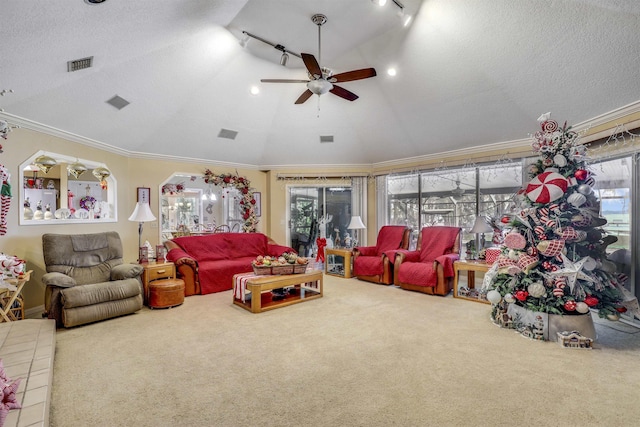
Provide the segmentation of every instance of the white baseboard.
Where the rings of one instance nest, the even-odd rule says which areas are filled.
[[[25,311],[25,318],[30,319],[40,319],[42,318],[42,314],[44,311],[44,305],[40,305],[40,306],[33,307],[26,310]]]

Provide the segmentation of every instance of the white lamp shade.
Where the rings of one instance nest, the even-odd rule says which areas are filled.
[[[155,221],[156,217],[152,213],[150,207],[148,203],[143,203],[137,202],[134,211],[128,219],[130,221],[140,222],[144,222]]]
[[[480,216],[478,216],[475,220],[473,227],[468,231],[471,233],[488,233],[493,231],[493,230],[484,217]]]
[[[352,216],[349,224],[347,228],[348,229],[365,229],[366,227],[363,223],[361,217],[359,216]]]

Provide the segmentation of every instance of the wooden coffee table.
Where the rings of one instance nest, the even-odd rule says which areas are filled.
[[[233,303],[254,313],[258,313],[269,310],[322,297],[323,293],[323,271],[313,270],[305,273],[286,275],[258,276],[247,274],[235,275],[233,281],[234,286]],[[236,284],[241,275],[246,279],[245,290],[240,289]],[[272,291],[276,289],[283,289],[284,292],[276,296]]]

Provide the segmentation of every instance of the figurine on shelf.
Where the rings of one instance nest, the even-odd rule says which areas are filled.
[[[75,196],[70,189],[69,191],[68,189],[67,200],[67,204],[70,210],[72,216],[75,212],[74,203],[74,198]]]
[[[30,202],[29,197],[27,197],[23,204],[23,219],[28,220],[32,220],[34,216],[34,213],[30,206]]]
[[[339,234],[339,230],[340,229],[336,228],[334,230],[336,234],[335,233],[334,247],[338,248],[339,247],[340,247],[341,240]]]
[[[52,212],[51,213],[51,208],[50,204],[47,203],[45,207],[44,218],[46,220],[50,220],[54,218],[54,216]]]
[[[42,200],[38,201],[35,213],[33,218],[36,220],[40,220],[44,219],[44,213],[42,209]]]
[[[344,244],[346,248],[351,248],[352,243],[352,239],[349,233],[345,233],[344,240]]]

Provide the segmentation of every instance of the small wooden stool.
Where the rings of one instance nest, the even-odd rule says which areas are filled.
[[[165,279],[163,280],[156,280],[150,283],[149,284],[149,293],[148,304],[150,308],[170,308],[182,304],[184,301],[184,293],[185,285],[183,279]]]

